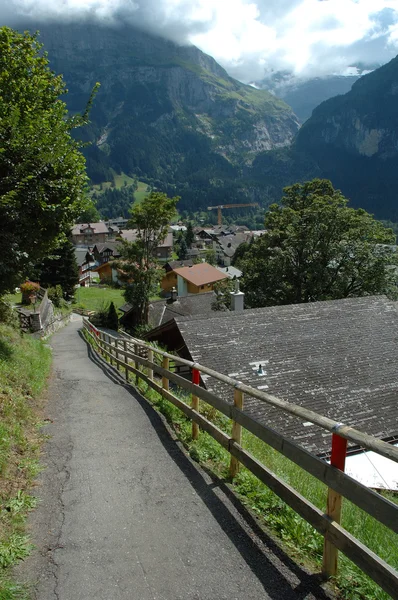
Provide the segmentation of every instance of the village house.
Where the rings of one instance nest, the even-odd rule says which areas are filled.
[[[398,373],[396,366],[398,351],[398,313],[395,303],[382,296],[338,300],[217,313],[211,316],[173,319],[145,334],[147,340],[159,342],[182,357],[208,366],[255,388],[342,422],[390,443],[398,443]],[[261,422],[281,432],[314,454],[327,458],[331,447],[330,435],[313,424],[286,415],[264,402],[248,397],[245,403],[245,411]],[[232,401],[230,386],[206,376],[201,382],[205,387],[225,400]],[[359,448],[351,447],[349,453],[359,452]]]
[[[97,243],[103,243],[111,239],[115,239],[117,231],[116,229],[109,229],[108,225],[104,222],[97,222],[99,223],[75,224],[72,229],[72,242],[76,245],[92,246]]]
[[[213,248],[215,252],[217,265],[226,266],[231,266],[233,258],[238,247],[243,243],[250,241],[251,237],[251,232],[238,232],[233,234],[218,236],[213,239]]]
[[[153,257],[161,261],[168,260],[171,256],[173,248],[173,234],[170,230],[166,236],[162,243],[156,248]],[[135,242],[138,238],[138,231],[135,229],[128,229],[120,231],[119,236],[123,239],[129,242]]]
[[[119,257],[120,257],[119,247],[120,243],[116,241],[115,242],[111,242],[107,242],[102,244],[98,243],[93,246],[92,253],[97,264],[97,265],[101,265]]]
[[[202,316],[214,314],[213,305],[216,299],[215,292],[209,292],[201,294],[195,294],[182,297],[178,297],[176,291],[166,300],[152,301],[149,306],[149,325],[154,328],[171,321],[175,318],[198,316]],[[134,326],[134,307],[130,304],[125,304],[119,309],[123,314],[119,321],[127,330]]]
[[[174,286],[177,290],[179,298],[191,294],[200,294],[214,290],[214,284],[220,281],[226,280],[227,276],[211,265],[207,263],[199,263],[194,265],[175,268],[165,274],[161,282],[161,287],[164,293],[168,293]]]

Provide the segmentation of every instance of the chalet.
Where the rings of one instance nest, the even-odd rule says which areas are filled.
[[[227,276],[211,265],[207,263],[199,263],[191,266],[180,267],[166,273],[161,282],[161,287],[163,291],[167,293],[175,286],[179,297],[186,296],[189,294],[200,294],[214,290],[214,284],[220,281],[227,279]]]
[[[154,258],[161,260],[168,260],[171,256],[173,248],[173,235],[170,231],[166,236],[166,237],[163,241],[155,250],[154,254]],[[138,231],[135,229],[126,229],[121,231],[120,232],[120,237],[125,240],[129,242],[135,242],[138,238]]]
[[[190,259],[184,259],[186,260],[182,260],[168,261],[164,266],[166,273],[172,271],[177,268],[184,267],[190,267],[194,264],[192,260]]]
[[[114,232],[109,230],[109,228],[106,223],[102,222],[97,223],[79,224],[74,225],[72,229],[72,242],[76,245],[92,246],[97,243],[103,243],[112,238],[114,239]]]
[[[183,357],[198,362],[265,392],[315,411],[391,443],[398,442],[398,372],[397,367],[398,345],[398,313],[395,303],[382,296],[374,296],[313,303],[271,307],[234,312],[220,313],[205,317],[175,318],[146,334],[146,339],[163,343]],[[330,434],[309,422],[303,422],[253,398],[246,398],[245,411],[260,421],[280,431],[315,454],[326,458],[330,449]],[[231,391],[228,385],[206,376],[203,380],[205,387],[232,403]]]
[[[251,234],[246,232],[238,232],[230,235],[224,235],[214,238],[213,242],[213,246],[216,256],[216,260],[219,265],[226,266],[230,266],[233,258],[238,247],[243,243],[250,241],[251,237]]]
[[[119,246],[119,242],[111,242],[107,242],[102,244],[99,243],[94,245],[92,252],[95,260],[98,265],[101,265],[119,257],[120,257]]]

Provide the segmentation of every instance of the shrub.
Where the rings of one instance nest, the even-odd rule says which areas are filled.
[[[60,307],[63,299],[63,291],[61,286],[59,285],[54,286],[56,287],[50,287],[47,289],[48,297],[53,303],[55,307]]]
[[[119,323],[118,318],[117,312],[113,300],[110,304],[108,311],[107,318],[107,327],[116,331],[118,330]]]

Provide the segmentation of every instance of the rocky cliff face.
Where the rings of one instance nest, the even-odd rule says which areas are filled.
[[[398,56],[389,63],[358,80],[347,94],[328,100],[315,109],[312,116],[303,126],[298,134],[295,146],[297,151],[312,157],[317,163],[323,176],[327,177],[349,197],[356,206],[361,206],[374,213],[379,217],[398,220],[398,207],[396,197],[398,177]]]
[[[106,165],[130,174],[148,177],[175,185],[178,192],[196,179],[204,186],[204,170],[208,171],[208,178],[217,179],[219,188],[224,180],[238,176],[241,167],[250,163],[259,151],[288,146],[298,130],[298,121],[290,108],[283,102],[264,90],[257,90],[230,78],[224,69],[211,58],[194,47],[180,47],[170,42],[130,28],[115,29],[90,26],[38,26],[53,69],[63,74],[69,90],[67,101],[71,111],[82,111],[96,80],[102,84],[91,113],[92,124],[86,135],[94,145],[88,152],[89,175],[96,181],[103,179],[103,169]]]

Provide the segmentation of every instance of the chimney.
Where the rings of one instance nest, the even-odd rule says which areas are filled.
[[[177,291],[175,287],[174,286],[171,290],[171,294],[167,301],[168,304],[172,304],[172,303],[176,302],[178,294],[177,295]]]
[[[240,312],[244,310],[244,293],[240,291],[239,286],[239,280],[235,280],[235,291],[230,293],[231,301],[231,308],[230,306],[231,311],[235,311]]]

